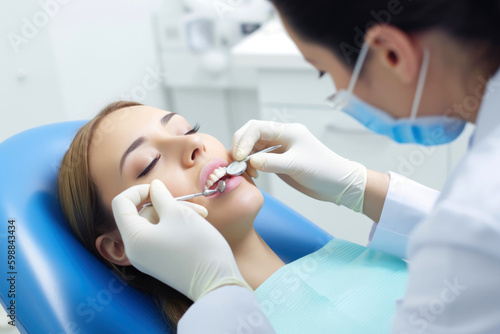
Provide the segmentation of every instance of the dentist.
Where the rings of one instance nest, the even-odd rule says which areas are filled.
[[[500,333],[500,11],[500,0],[358,0],[346,1],[324,0],[272,0],[286,29],[306,59],[322,73],[329,73],[339,91],[328,99],[333,107],[346,112],[373,132],[387,136],[398,142],[431,145],[447,144],[459,136],[467,122],[476,124],[468,152],[448,180],[442,194],[392,172],[386,174],[369,170],[332,152],[301,125],[251,120],[234,134],[232,153],[236,160],[244,159],[256,146],[283,145],[281,152],[255,155],[250,161],[253,168],[265,172],[276,173],[288,184],[311,197],[344,206],[365,214],[375,222],[371,237],[370,247],[408,259],[410,276],[405,297],[399,300],[392,333]],[[274,333],[256,300],[241,277],[225,240],[198,215],[174,201],[166,189],[154,181],[151,186],[152,200],[169,208],[158,213],[164,227],[162,238],[169,237],[172,242],[152,243],[137,242],[144,236],[154,237],[156,232],[138,216],[135,207],[146,194],[138,195],[130,189],[114,198],[113,210],[131,262],[197,301],[179,322],[179,333]],[[158,244],[163,254],[177,254],[162,260],[162,270],[150,255],[158,252]],[[203,233],[190,234],[183,223],[188,215],[190,224],[199,227]],[[254,319],[255,326],[249,326],[247,319]]]

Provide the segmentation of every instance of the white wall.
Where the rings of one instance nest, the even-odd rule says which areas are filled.
[[[0,141],[15,133],[38,125],[68,120],[92,118],[107,103],[120,99],[133,99],[155,107],[166,108],[167,102],[157,73],[161,72],[155,42],[155,32],[153,24],[153,12],[159,6],[160,0],[127,1],[111,0],[102,1],[94,0],[79,1],[71,0],[25,0],[5,2],[0,6],[0,79],[0,107],[2,118],[0,125]],[[10,32],[26,39],[16,49],[9,40]],[[39,31],[30,31],[27,27],[31,25]],[[25,73],[25,77],[20,79],[18,73]]]
[[[26,35],[31,32],[32,37],[25,39],[23,44],[10,44],[9,37],[13,39],[15,33],[24,39],[22,32],[23,26],[27,26],[22,19],[31,21],[34,14],[41,9],[35,0],[30,0],[21,1],[3,2],[0,8],[0,109],[1,116],[0,125],[0,141],[19,131],[38,125],[62,120],[64,110],[59,83],[56,77],[57,69],[52,46],[48,29],[41,29],[36,33],[25,28]]]
[[[160,63],[157,56],[152,15],[160,0],[108,0],[104,1],[94,0],[77,1],[65,0],[23,0],[19,1],[1,1],[0,9],[0,142],[25,129],[45,124],[69,120],[91,118],[107,103],[130,96],[143,103],[161,108],[166,108],[165,94],[158,80],[154,79]],[[0,308],[0,333],[17,333],[16,329],[7,325],[4,310]],[[144,79],[148,89],[144,88]]]

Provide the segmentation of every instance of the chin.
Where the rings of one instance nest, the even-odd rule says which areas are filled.
[[[207,220],[225,236],[226,230],[231,230],[231,233],[237,233],[253,227],[253,223],[264,202],[263,195],[253,182],[249,176],[245,175],[244,179],[239,186],[226,196],[222,196],[211,201],[210,206],[208,209],[209,214]]]

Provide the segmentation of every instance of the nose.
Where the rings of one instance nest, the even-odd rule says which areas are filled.
[[[206,148],[201,136],[195,135],[174,136],[161,134],[157,139],[157,144],[161,152],[172,161],[180,162],[183,167],[188,168],[194,166],[199,159],[206,153]]]
[[[183,144],[182,142],[183,147],[182,152],[181,161],[184,166],[188,168],[194,166],[199,159],[206,153],[206,149],[204,145],[203,141],[201,137],[196,135],[189,135],[182,138]]]

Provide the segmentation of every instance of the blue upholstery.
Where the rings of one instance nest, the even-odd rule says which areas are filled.
[[[15,304],[16,326],[23,333],[163,333],[168,332],[159,312],[150,298],[121,280],[80,244],[66,224],[59,205],[56,182],[59,163],[77,131],[87,121],[74,121],[47,125],[28,130],[10,138],[0,144],[0,217],[3,226],[0,232],[0,265],[2,276],[0,280],[0,293],[2,306],[6,309],[11,301],[8,292],[11,285],[5,278],[8,272],[15,271]],[[257,229],[264,239],[285,262],[294,260],[318,249],[329,241],[332,237],[268,194],[264,194],[265,204],[255,223]],[[15,266],[13,270],[8,268],[8,219],[15,219]]]

